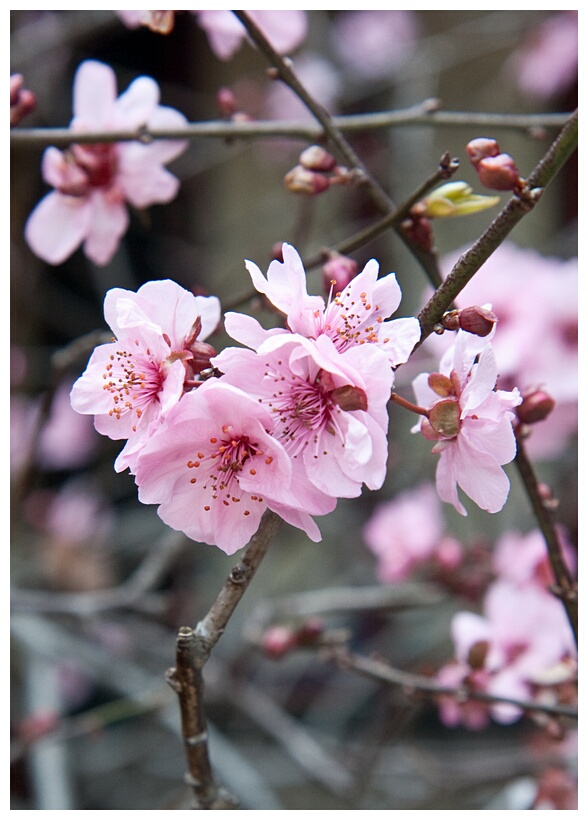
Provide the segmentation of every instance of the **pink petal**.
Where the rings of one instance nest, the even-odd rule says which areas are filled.
[[[24,234],[27,242],[32,251],[43,260],[54,265],[61,264],[77,249],[89,231],[92,218],[92,208],[89,200],[84,197],[77,198],[64,195],[58,192],[51,192],[42,199],[30,215],[25,226]]]
[[[73,90],[73,104],[74,120],[71,126],[83,130],[99,129],[112,127],[112,123],[117,89],[115,73],[109,65],[93,60],[87,60],[80,65],[75,74]]]
[[[151,77],[141,76],[134,80],[122,94],[116,99],[113,127],[133,129],[145,125],[153,115],[158,105],[160,96],[159,86]]]
[[[108,197],[97,190],[91,197],[92,216],[84,249],[86,256],[98,265],[105,265],[111,260],[118,247],[121,238],[127,230],[129,218],[125,204],[118,202],[109,202]]]

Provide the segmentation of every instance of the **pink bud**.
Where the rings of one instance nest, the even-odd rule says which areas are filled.
[[[268,658],[277,659],[282,657],[289,651],[296,646],[298,641],[296,633],[289,627],[280,625],[276,625],[266,630],[262,638],[261,646],[264,653]]]
[[[555,407],[555,401],[549,394],[542,390],[536,390],[523,398],[522,402],[516,409],[517,417],[522,424],[532,424],[546,419]]]
[[[307,148],[300,154],[299,161],[302,166],[309,170],[327,172],[333,170],[336,165],[336,159],[325,149],[321,146],[313,145]]]
[[[466,151],[473,166],[477,168],[479,161],[485,158],[497,156],[500,152],[498,144],[494,139],[488,138],[478,138],[469,142],[466,146]]]
[[[351,281],[357,274],[359,269],[357,263],[349,257],[337,253],[333,253],[322,269],[323,277],[323,284],[325,292],[329,293],[332,286],[336,293],[342,291]]]
[[[32,91],[23,88],[24,79],[22,75],[18,74],[14,74],[10,76],[10,127],[18,125],[26,116],[34,111],[36,107],[36,96]]]
[[[211,367],[210,359],[217,355],[217,352],[214,347],[207,343],[202,341],[194,341],[188,349],[192,354],[192,359],[190,363],[194,374],[198,374]]]
[[[319,194],[327,190],[330,185],[329,179],[323,175],[307,169],[300,165],[298,165],[285,175],[284,182],[285,186],[291,191],[295,193],[301,193],[311,195]]]
[[[433,235],[430,220],[423,216],[411,215],[411,217],[403,221],[401,226],[405,235],[410,242],[424,252],[430,252],[433,247]]]
[[[462,561],[463,553],[461,544],[455,539],[451,537],[443,537],[435,549],[435,559],[442,568],[446,570],[452,570],[458,567]]]
[[[499,154],[499,155],[485,158],[479,161],[477,168],[480,183],[486,187],[495,190],[512,190],[521,185],[520,173],[512,157],[507,154]]]
[[[297,636],[299,645],[313,645],[323,633],[325,629],[325,625],[322,619],[317,617],[310,618],[301,625],[297,631]]]
[[[483,337],[489,335],[498,319],[496,315],[491,310],[477,306],[471,306],[458,311],[459,327],[463,330],[476,336]]]
[[[233,91],[229,88],[224,86],[219,88],[216,94],[216,102],[217,108],[221,116],[225,119],[230,120],[233,115],[237,112],[238,106],[236,97]]]

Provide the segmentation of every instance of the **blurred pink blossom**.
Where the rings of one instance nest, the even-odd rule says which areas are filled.
[[[521,91],[539,99],[549,100],[568,91],[577,83],[578,75],[578,10],[566,10],[553,14],[529,31],[527,39],[506,63],[505,70],[509,77],[514,75]]]
[[[273,427],[271,413],[256,400],[242,391],[217,379],[212,379],[185,396],[167,416],[165,421],[145,445],[138,459],[136,478],[141,503],[159,504],[158,513],[164,522],[195,540],[214,545],[230,555],[245,546],[257,529],[263,512],[269,507],[290,523],[304,530],[313,541],[320,541],[320,532],[308,512],[321,512],[320,504],[310,499],[306,489],[300,497],[293,482],[291,461],[281,443],[269,433]],[[335,504],[326,497],[323,512],[331,511]]]
[[[467,612],[458,612],[452,620],[452,634],[455,647],[455,660],[441,670],[437,677],[440,682],[458,687],[464,683],[494,696],[522,700],[532,699],[534,686],[548,686],[555,680],[573,675],[575,651],[573,636],[561,602],[544,589],[535,585],[522,586],[499,580],[490,587],[485,598],[483,615]],[[476,708],[474,722],[470,713],[471,701],[451,704],[444,699],[440,718],[450,726],[462,721],[471,728],[481,728],[486,724]],[[522,715],[521,709],[514,705],[498,702],[485,707],[493,718],[500,723],[511,723]]]
[[[126,202],[139,209],[155,203],[167,203],[176,196],[180,182],[163,166],[184,151],[188,144],[186,140],[155,140],[149,144],[130,141],[118,143],[74,144],[65,153],[52,146],[43,154],[42,171],[44,180],[56,189],[45,196],[30,215],[25,227],[25,237],[32,251],[49,264],[60,264],[82,244],[86,255],[98,265],[108,264],[129,224]],[[182,127],[188,123],[181,113],[171,108],[159,105],[159,87],[150,77],[139,77],[117,98],[115,72],[107,65],[90,59],[80,65],[74,78],[72,131],[80,133],[92,131],[136,130],[144,126],[157,129]]]
[[[312,296],[307,293],[306,274],[298,252],[285,242],[282,246],[283,262],[275,260],[269,265],[266,279],[256,264],[247,260],[246,265],[256,289],[265,295],[276,308],[286,315],[288,330],[313,340],[326,335],[341,353],[355,346],[367,345],[377,347],[385,353],[392,368],[406,361],[420,337],[420,326],[417,319],[411,317],[387,321],[386,318],[396,311],[401,301],[401,290],[393,273],[378,279],[379,264],[375,259],[370,260],[361,272],[350,281],[342,291],[335,294],[326,305],[322,296]],[[228,313],[225,317],[226,331],[237,341],[255,348],[263,339],[275,334],[289,332],[277,330],[264,331],[255,320],[242,314]]]
[[[182,398],[185,381],[193,379],[196,374],[192,368],[194,343],[207,337],[216,327],[220,318],[220,303],[216,297],[195,296],[171,280],[159,280],[146,283],[136,292],[115,288],[107,292],[104,304],[105,318],[116,337],[116,341],[96,347],[85,372],[76,382],[71,393],[71,404],[78,413],[94,415],[96,430],[113,439],[129,439],[115,462],[115,470],[121,471],[128,467],[133,470],[138,452],[169,409]]]
[[[335,67],[321,55],[304,53],[297,57],[295,63],[295,73],[299,80],[313,97],[331,114],[337,113],[337,98],[341,88],[341,80]],[[313,120],[314,116],[299,98],[284,82],[274,82],[268,90],[261,115],[269,119],[282,120]]]
[[[305,11],[272,9],[246,12],[256,24],[276,50],[282,54],[289,53],[298,47],[307,35],[307,20]],[[195,10],[191,12],[207,35],[211,49],[220,60],[229,60],[248,37],[246,30],[242,24],[231,11],[218,9],[206,11]],[[130,28],[137,28],[143,24],[167,34],[173,26],[173,16],[175,12],[167,12],[163,28],[158,28],[157,21],[153,21],[153,12],[138,10],[116,11],[122,21]]]
[[[339,12],[334,22],[333,33],[333,43],[340,59],[345,66],[352,69],[359,76],[366,79],[393,79],[395,74],[415,52],[419,32],[417,18],[414,11],[397,10],[352,10]]]
[[[503,534],[498,540],[495,547],[493,565],[498,577],[511,583],[521,585],[533,584],[545,589],[554,583],[554,578],[550,563],[544,538],[540,530],[536,529],[525,534],[515,531],[509,531]],[[565,559],[569,569],[573,573],[576,568],[576,558],[574,549],[567,536],[563,527],[558,527],[558,534]]]
[[[506,502],[510,486],[508,478],[501,466],[513,460],[516,453],[516,443],[512,425],[514,409],[522,400],[516,388],[510,392],[494,389],[498,372],[494,353],[488,337],[482,338],[459,330],[454,345],[444,354],[437,373],[422,373],[412,382],[418,405],[428,410],[428,415],[413,428],[413,432],[419,431],[429,440],[436,441],[432,452],[439,454],[436,476],[437,491],[442,500],[452,504],[461,515],[468,515],[458,497],[457,485],[481,508],[493,513],[500,511]]]
[[[437,558],[444,567],[448,563],[459,563],[461,555],[461,546],[455,539],[444,536],[445,524],[438,495],[433,484],[423,484],[399,494],[391,500],[380,504],[364,527],[363,534],[366,543],[378,560],[378,577],[382,582],[391,583],[402,581],[409,576],[413,569],[424,562]]]
[[[517,386],[523,395],[537,389],[546,389],[555,400],[555,408],[546,420],[533,425],[527,444],[528,453],[535,458],[550,458],[559,454],[577,427],[578,373],[578,258],[574,257],[567,260],[543,256],[533,249],[521,248],[510,242],[504,242],[492,255],[455,300],[460,307],[490,303],[498,319],[497,330],[492,342],[499,370],[498,387],[509,390]],[[428,349],[441,350],[452,338],[451,333],[441,337],[432,337],[425,343]],[[442,269],[448,273],[465,249],[463,248],[442,259]]]

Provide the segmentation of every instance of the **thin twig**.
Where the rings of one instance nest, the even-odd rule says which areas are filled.
[[[518,425],[515,429],[517,440],[517,453],[515,457],[515,464],[532,507],[534,514],[544,538],[547,548],[548,555],[555,579],[555,585],[551,589],[554,595],[561,600],[569,620],[577,645],[578,637],[578,589],[564,559],[562,545],[550,511],[544,502],[539,490],[538,482],[532,465],[527,455],[522,428]]]
[[[545,155],[532,172],[527,181],[527,197],[513,196],[474,245],[461,256],[446,279],[419,313],[418,317],[422,330],[420,344],[433,332],[434,327],[455,299],[483,264],[502,243],[518,223],[538,202],[543,190],[563,166],[577,147],[578,133],[578,115],[576,111],[570,118]]]
[[[457,688],[444,685],[429,677],[408,673],[394,668],[382,661],[361,656],[344,649],[334,649],[324,656],[334,662],[342,669],[346,669],[380,682],[401,687],[409,693],[421,692],[436,696],[445,695],[454,697],[461,702],[468,700],[476,700],[489,703],[503,703],[512,705],[528,713],[541,712],[546,714],[577,719],[578,715],[577,708],[561,704],[551,704],[533,701],[526,701],[475,690],[463,685]]]
[[[17,127],[10,131],[10,142],[13,146],[35,148],[47,146],[66,147],[75,142],[79,144],[136,141],[147,143],[160,139],[193,139],[250,140],[264,138],[288,138],[304,141],[321,141],[326,136],[323,128],[308,122],[295,120],[228,122],[224,120],[214,120],[188,123],[180,128],[156,129],[145,126],[138,130],[125,129],[105,131],[76,132],[67,127],[39,128]],[[427,100],[417,105],[397,110],[332,117],[331,122],[342,133],[356,133],[405,126],[434,127],[441,126],[454,127],[505,128],[530,131],[551,128],[560,128],[569,120],[570,113],[534,114],[482,113],[433,110],[438,101]]]

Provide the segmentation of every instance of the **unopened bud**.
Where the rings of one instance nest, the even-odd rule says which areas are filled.
[[[431,224],[428,218],[421,216],[411,216],[411,218],[404,220],[401,227],[408,240],[413,244],[425,252],[430,252],[433,247],[433,236]]]
[[[302,166],[308,170],[328,172],[334,169],[337,163],[335,158],[324,148],[318,145],[312,145],[307,148],[300,154],[299,161]]]
[[[304,622],[298,629],[296,635],[297,633],[298,644],[302,646],[306,644],[306,646],[315,644],[318,638],[320,638],[325,629],[325,625],[322,619],[317,617],[313,617]]]
[[[512,190],[521,186],[521,181],[520,174],[512,157],[507,154],[501,154],[480,160],[477,166],[477,172],[481,184],[488,188],[495,190]]]
[[[542,390],[536,390],[523,398],[522,402],[516,409],[517,417],[522,424],[532,424],[547,418],[555,407],[555,401],[549,394]]]
[[[499,202],[499,198],[474,194],[471,187],[465,182],[460,181],[446,183],[435,190],[421,202],[425,207],[424,215],[430,218],[442,218],[452,216],[461,216],[487,209],[493,206]]]
[[[276,625],[266,630],[262,638],[261,645],[262,650],[268,658],[277,659],[282,657],[297,645],[298,641],[296,633],[289,627],[281,625]]]
[[[477,168],[479,162],[484,158],[497,156],[500,152],[498,144],[495,139],[487,138],[478,138],[469,142],[466,146],[466,151],[471,162],[474,167]]]
[[[324,290],[328,294],[332,286],[336,293],[342,291],[352,280],[357,275],[359,268],[356,262],[349,257],[336,253],[332,253],[329,260],[325,264],[322,269]]]
[[[200,341],[195,341],[190,345],[189,350],[192,354],[191,366],[195,375],[210,368],[211,364],[210,360],[218,354],[214,347],[206,342]]]
[[[21,74],[14,74],[10,76],[10,127],[17,125],[29,114],[35,110],[36,106],[36,97],[34,93],[27,89],[23,88],[24,79]]]
[[[229,121],[238,109],[238,105],[236,97],[233,91],[227,87],[220,87],[216,94],[216,102],[217,108],[221,116]]]
[[[480,337],[484,337],[490,334],[494,326],[499,318],[489,309],[478,306],[471,306],[458,311],[459,328],[467,332]]]
[[[285,175],[284,182],[285,186],[291,191],[295,193],[301,193],[309,195],[314,195],[319,194],[327,190],[330,185],[329,179],[322,174],[306,169],[302,165],[298,165]]]

